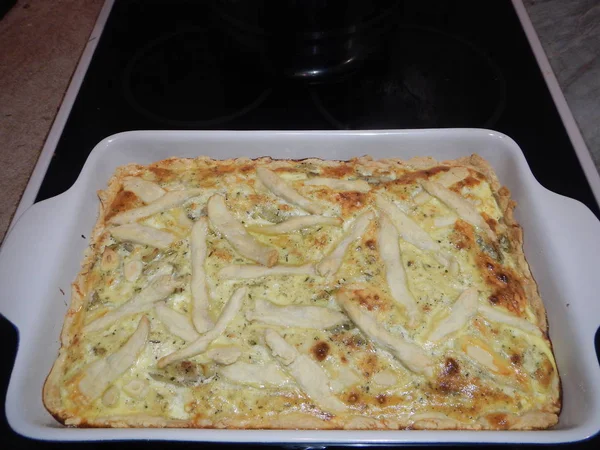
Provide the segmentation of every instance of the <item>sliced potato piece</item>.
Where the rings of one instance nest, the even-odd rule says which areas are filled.
[[[318,405],[326,411],[341,412],[347,410],[347,406],[334,395],[327,374],[318,363],[306,355],[299,353],[297,349],[288,343],[275,331],[268,328],[265,332],[265,339],[274,356],[278,357],[284,368],[296,381],[299,387]]]
[[[315,269],[313,265],[307,264],[308,265],[296,266],[286,266],[280,265],[273,267],[267,267],[259,265],[232,265],[223,267],[217,274],[218,278],[223,279],[249,279],[269,276],[286,275],[305,275],[312,276],[316,275]]]
[[[458,268],[458,264],[453,256],[443,252],[439,244],[411,218],[391,201],[379,193],[376,196],[376,204],[379,209],[387,215],[396,228],[402,239],[422,250],[432,252],[434,257],[442,264],[446,267],[452,268],[453,273]]]
[[[124,179],[123,186],[124,190],[132,192],[145,203],[151,203],[164,195],[166,191],[156,183],[148,181],[138,177],[128,177]]]
[[[386,369],[373,375],[373,381],[377,384],[381,386],[392,386],[398,383],[398,378],[394,371],[390,369]]]
[[[278,251],[259,242],[247,232],[245,228],[233,215],[226,206],[224,197],[218,194],[211,196],[208,202],[208,216],[213,227],[216,231],[222,234],[225,238],[240,255],[257,262],[268,267],[272,267],[277,263],[278,257]]]
[[[387,215],[396,228],[402,239],[414,245],[421,250],[436,252],[440,250],[439,244],[424,230],[412,219],[391,201],[378,192],[375,197],[377,207]]]
[[[102,396],[102,404],[107,407],[114,407],[119,401],[120,395],[120,391],[117,387],[113,385],[106,390]]]
[[[284,234],[307,228],[319,226],[342,226],[343,220],[338,217],[328,217],[316,215],[308,215],[304,216],[297,216],[276,224],[262,225],[251,225],[246,228],[247,230],[258,234],[271,235],[275,235]]]
[[[265,329],[265,341],[273,356],[276,357],[286,366],[292,363],[298,357],[298,351],[294,347],[290,345],[275,331],[271,329]]]
[[[423,205],[433,198],[432,197],[426,190],[421,190],[420,192],[415,195],[414,194],[413,201],[414,201],[416,205]]]
[[[221,314],[214,327],[209,330],[188,346],[159,359],[157,364],[158,368],[162,368],[172,363],[186,358],[190,358],[206,351],[211,342],[221,335],[231,321],[240,310],[248,290],[245,286],[236,290],[226,304]]]
[[[433,226],[436,228],[442,228],[447,227],[453,225],[456,221],[456,216],[438,216],[440,217],[435,217],[433,221]]]
[[[177,208],[172,211],[172,215],[174,216],[176,220],[178,225],[182,228],[186,229],[190,229],[194,224],[194,221],[190,219],[183,208]]]
[[[433,362],[421,347],[413,343],[408,341],[400,336],[394,335],[388,331],[369,314],[353,301],[352,294],[347,288],[341,288],[336,295],[336,299],[338,303],[350,318],[367,337],[378,347],[392,354],[404,367],[413,372],[419,374],[423,374],[429,377],[433,376]]]
[[[450,190],[438,183],[433,181],[421,181],[423,187],[428,193],[437,198],[456,213],[460,217],[467,222],[483,230],[489,238],[495,241],[496,237],[494,233],[478,211],[471,203],[461,196]]]
[[[435,181],[443,186],[447,188],[458,182],[462,181],[464,179],[469,176],[469,170],[464,167],[453,167],[447,171],[439,175]]]
[[[191,342],[195,340],[200,336],[187,316],[176,311],[170,308],[162,302],[156,304],[154,308],[158,318],[165,326],[170,333],[182,339],[187,342]]]
[[[130,261],[125,264],[123,270],[125,279],[130,282],[134,282],[138,279],[142,272],[143,268],[143,263],[139,260],[135,259]]]
[[[316,266],[317,272],[322,276],[332,276],[336,274],[340,267],[347,250],[350,244],[362,236],[366,231],[371,221],[374,217],[374,213],[369,210],[364,212],[355,219],[344,236],[331,253],[323,258]]]
[[[208,231],[208,221],[206,217],[201,217],[192,227],[190,242],[192,273],[191,287],[192,299],[192,321],[195,328],[198,333],[204,333],[214,326],[213,322],[208,314],[209,300],[209,296],[207,288],[206,277],[204,266],[207,253],[206,239]]]
[[[522,318],[513,315],[507,312],[504,312],[496,308],[486,304],[481,304],[479,307],[479,313],[487,320],[491,322],[497,322],[512,327],[517,328],[527,333],[542,337],[542,331],[536,326],[530,322]]]
[[[254,309],[246,311],[246,319],[250,321],[254,321],[270,325],[316,329],[324,329],[342,324],[349,321],[345,314],[326,307],[290,305],[291,306],[279,306],[269,301],[258,298],[255,300]]]
[[[85,333],[93,332],[101,330],[109,326],[116,321],[125,317],[150,310],[154,305],[155,302],[162,300],[169,296],[180,284],[172,279],[171,276],[165,275],[157,278],[132,298],[117,308],[108,312],[103,316],[89,323],[82,328]]]
[[[136,222],[136,221],[141,219],[175,207],[180,205],[191,198],[200,195],[203,191],[203,189],[198,188],[192,189],[173,191],[168,192],[156,200],[144,206],[119,213],[114,216],[110,219],[110,222],[119,225]]]
[[[281,387],[290,384],[290,378],[280,369],[278,364],[273,362],[268,362],[264,364],[253,364],[241,361],[238,361],[233,364],[220,369],[220,373],[224,375],[227,379],[235,383],[260,388],[264,388]]]
[[[121,241],[127,241],[143,245],[147,245],[162,249],[166,249],[176,240],[176,236],[171,233],[148,226],[142,225],[134,223],[108,228],[113,237]]]
[[[488,369],[497,375],[506,376],[513,375],[515,371],[507,360],[497,353],[484,342],[481,340],[472,336],[464,336],[459,339],[459,344],[464,353],[469,356],[472,360]]]
[[[139,355],[146,344],[148,335],[150,330],[150,323],[147,317],[143,316],[140,320],[136,330],[122,347],[114,353],[106,357],[96,360],[83,369],[81,378],[78,383],[78,387],[80,392],[84,397],[86,401],[90,402],[102,395],[111,384],[122,375],[135,363]]]
[[[210,358],[217,363],[223,365],[230,365],[234,363],[238,360],[242,353],[241,348],[234,346],[221,346],[212,348],[206,352],[206,356]]]
[[[398,232],[386,214],[382,213],[380,216],[380,223],[378,236],[379,244],[379,251],[386,270],[386,279],[393,298],[404,310],[408,319],[408,325],[411,327],[417,326],[417,322],[421,315],[418,309],[417,304],[409,288],[407,278],[402,261],[400,250]]]
[[[476,288],[470,288],[462,292],[452,307],[449,315],[442,320],[432,332],[429,336],[428,340],[432,342],[437,342],[451,334],[461,330],[477,312],[478,306],[478,294]]]
[[[312,214],[319,214],[324,211],[324,207],[302,196],[274,172],[264,167],[258,167],[256,171],[258,179],[275,195],[295,205]]]

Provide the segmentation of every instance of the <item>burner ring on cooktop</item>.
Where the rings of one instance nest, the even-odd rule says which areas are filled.
[[[471,43],[455,36],[429,28],[401,26],[390,36],[388,52],[395,52],[398,57],[374,59],[366,63],[362,69],[353,75],[331,83],[313,84],[310,88],[311,97],[316,107],[331,124],[339,129],[432,128],[459,127],[490,127],[498,121],[506,106],[506,83],[500,70],[493,60]],[[410,45],[418,40],[419,46]]]
[[[233,54],[223,37],[203,28],[195,28],[164,35],[150,42],[136,53],[125,69],[123,81],[124,96],[132,108],[145,117],[159,123],[174,127],[199,128],[220,125],[246,114],[259,106],[270,94],[272,90],[264,81],[262,76],[248,76],[241,68],[253,67],[251,62],[245,63],[247,55]]]

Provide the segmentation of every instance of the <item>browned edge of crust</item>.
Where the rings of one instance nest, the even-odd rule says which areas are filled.
[[[101,418],[91,421],[85,420],[78,423],[67,423],[72,419],[63,407],[60,392],[60,381],[65,368],[67,350],[76,329],[75,319],[84,305],[87,275],[97,253],[96,247],[105,233],[105,215],[120,190],[125,177],[138,175],[147,165],[129,164],[118,168],[109,180],[105,190],[97,191],[100,202],[98,217],[85,252],[80,271],[72,285],[71,303],[66,314],[60,337],[61,346],[58,355],[43,386],[42,398],[45,409],[60,423],[67,426],[98,428],[113,427],[127,428],[144,427],[163,428],[167,427],[192,428],[235,428],[270,429],[251,422],[218,424],[179,420],[169,420],[161,418],[140,416]],[[535,313],[540,327],[547,337],[547,317],[538,289],[523,251],[523,233],[513,214],[516,203],[511,197],[509,189],[501,185],[491,165],[477,154],[451,160],[439,161],[429,157],[416,157],[408,160],[394,159],[373,160],[369,155],[346,161],[314,158],[279,160],[268,157],[257,158],[251,161],[267,163],[282,161],[313,161],[332,166],[351,161],[380,169],[390,165],[420,170],[440,165],[451,167],[469,167],[483,174],[487,180],[502,212],[519,268],[522,273],[527,299]],[[450,423],[452,419],[427,418],[423,419],[381,423],[370,428],[401,429],[470,429],[477,430],[490,428],[479,423],[467,424]],[[509,429],[530,430],[545,429],[558,423],[558,414],[545,412],[532,412],[522,416],[506,414],[510,424]],[[284,417],[279,418],[274,429],[342,429],[317,419],[322,423],[319,427],[314,421],[315,417],[309,414],[299,414],[289,421]],[[149,165],[157,168],[184,169],[197,159],[214,160],[203,156],[196,158],[168,158]],[[247,158],[217,160],[223,164],[251,160]],[[562,389],[559,376],[559,412],[562,407]],[[347,429],[363,429],[366,427],[356,426]]]
[[[98,219],[89,238],[89,246],[85,249],[81,268],[71,287],[71,302],[66,314],[60,336],[60,345],[59,354],[48,375],[42,388],[42,400],[45,408],[55,419],[64,425],[68,417],[63,407],[60,392],[60,381],[64,372],[68,347],[76,332],[76,324],[74,319],[79,316],[79,312],[85,305],[85,296],[87,275],[94,262],[96,254],[95,248],[105,232],[104,217],[108,208],[121,188],[123,177],[141,166],[134,164],[118,167],[108,182],[107,189],[103,191],[98,191],[99,203]]]
[[[516,262],[522,275],[523,287],[537,320],[540,328],[545,336],[553,355],[554,351],[552,342],[549,338],[549,328],[546,311],[536,282],[524,253],[524,235],[523,230],[514,217],[514,210],[517,204],[511,197],[510,189],[501,185],[494,170],[488,162],[477,154],[467,157],[448,162],[458,164],[461,160],[465,160],[463,164],[471,166],[482,173],[488,180],[504,217],[504,221],[508,231],[513,253],[516,257]],[[563,393],[561,379],[558,375],[558,396],[557,400],[558,406],[557,421],[563,405],[562,399]]]

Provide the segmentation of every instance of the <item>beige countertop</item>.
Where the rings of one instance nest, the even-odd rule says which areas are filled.
[[[0,136],[0,243],[3,238],[33,169],[81,54],[86,44],[104,0],[19,0],[0,22]],[[560,0],[525,0],[527,8],[570,106],[592,153],[596,158],[596,164],[600,163],[600,139],[598,114],[600,99],[600,60],[597,56],[600,52],[600,7],[596,0],[578,0],[567,2]]]
[[[0,242],[4,236],[36,162],[80,56],[84,48],[104,0],[19,0],[0,22]]]

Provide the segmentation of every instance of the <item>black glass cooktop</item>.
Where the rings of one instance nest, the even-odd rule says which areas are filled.
[[[498,130],[512,137],[522,148],[536,178],[549,189],[583,202],[598,215],[599,211],[510,0],[485,2],[478,0],[452,2],[427,0],[355,2],[346,0],[241,2],[234,0],[191,1],[175,0],[116,0],[36,200],[42,200],[66,191],[75,181],[90,151],[103,138],[121,131],[147,129],[299,130],[464,127],[483,127]],[[17,342],[15,330],[0,318],[0,337],[3,343],[0,391],[2,409]],[[75,444],[35,442],[18,436],[9,429],[2,415],[1,432],[9,448],[64,448]],[[137,443],[128,446],[162,448],[162,444]],[[196,444],[168,444],[172,447],[196,447]],[[599,439],[575,447],[594,447]],[[105,448],[113,444],[87,444]]]
[[[126,130],[151,129],[276,129],[280,130],[469,127],[491,128],[510,135],[521,146],[537,179],[550,190],[581,200],[598,214],[598,208],[510,1],[378,1],[379,10],[359,7],[349,1],[324,1],[333,11],[322,10],[313,21],[304,11],[299,35],[291,39],[284,29],[294,27],[292,13],[284,13],[276,4],[297,4],[302,2],[256,2],[261,8],[246,8],[235,0],[191,1],[117,0],[113,9],[38,196],[38,201],[58,194],[71,187],[91,149],[106,136]],[[340,10],[333,20],[326,15]],[[312,6],[321,2],[307,1]]]

